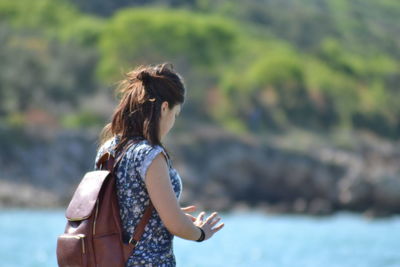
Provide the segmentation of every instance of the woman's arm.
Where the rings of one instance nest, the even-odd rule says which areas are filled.
[[[151,200],[161,219],[166,227],[170,232],[172,234],[188,240],[197,240],[201,235],[201,230],[197,228],[192,221],[181,209],[172,187],[167,164],[166,159],[163,153],[159,153],[150,164],[145,174],[145,183]],[[212,236],[212,234],[221,229],[223,225],[212,231],[210,226],[214,226],[219,219],[213,222],[212,221],[218,213],[216,213],[207,218],[209,227],[202,227],[206,234],[206,239]],[[200,224],[199,222],[199,227],[206,223]]]

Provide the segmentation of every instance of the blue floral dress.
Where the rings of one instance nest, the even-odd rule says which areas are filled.
[[[139,138],[139,142],[131,146],[123,157],[116,171],[116,183],[117,193],[120,209],[121,220],[123,225],[124,239],[129,240],[149,203],[150,199],[145,184],[145,176],[147,168],[155,157],[160,153],[166,154],[165,150],[159,145],[152,146],[147,139]],[[174,237],[167,229],[160,218],[158,213],[154,208],[151,218],[146,226],[142,237],[126,264],[126,267],[136,266],[155,267],[168,267],[176,265],[172,242]],[[172,166],[172,161],[168,159],[169,174],[172,186],[178,200],[179,200],[182,190],[182,182],[178,173]],[[96,157],[96,161],[107,151],[114,155],[114,146],[120,141],[117,136],[110,139],[101,146],[98,151]]]

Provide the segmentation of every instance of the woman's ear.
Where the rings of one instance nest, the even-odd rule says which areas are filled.
[[[166,112],[168,108],[168,102],[166,101],[164,101],[161,106],[161,112]]]

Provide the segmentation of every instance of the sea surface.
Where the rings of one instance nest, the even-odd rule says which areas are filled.
[[[174,250],[178,266],[185,267],[257,266],[278,267],[400,267],[400,216],[377,219],[368,219],[356,214],[342,213],[326,217],[319,217],[292,215],[268,215],[255,212],[235,212],[237,213],[220,214],[226,226],[210,239],[201,243],[186,240],[174,237]],[[63,232],[65,224],[64,210],[0,210],[0,267],[53,267],[57,266],[55,253],[57,236]]]

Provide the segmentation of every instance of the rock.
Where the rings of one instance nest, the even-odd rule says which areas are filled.
[[[307,210],[307,202],[302,198],[298,198],[298,200],[297,198],[293,204],[293,211],[296,213],[305,213]]]
[[[361,211],[365,210],[371,205],[372,201],[372,187],[370,183],[361,177],[357,177],[353,178],[345,178],[340,180],[338,185],[339,189],[339,198],[340,204],[344,207],[352,210]]]
[[[333,212],[331,203],[327,200],[326,199],[316,198],[317,199],[313,199],[309,205],[307,212],[314,215],[327,215],[332,213]]]
[[[374,201],[375,205],[377,208],[394,212],[400,213],[400,176],[383,176],[374,184],[372,188]]]
[[[29,184],[14,183],[9,181],[4,180],[0,180],[0,207],[13,207],[36,208],[36,207],[49,208],[60,207],[62,204],[58,196],[53,192],[49,192],[39,188],[35,188],[35,187]]]

